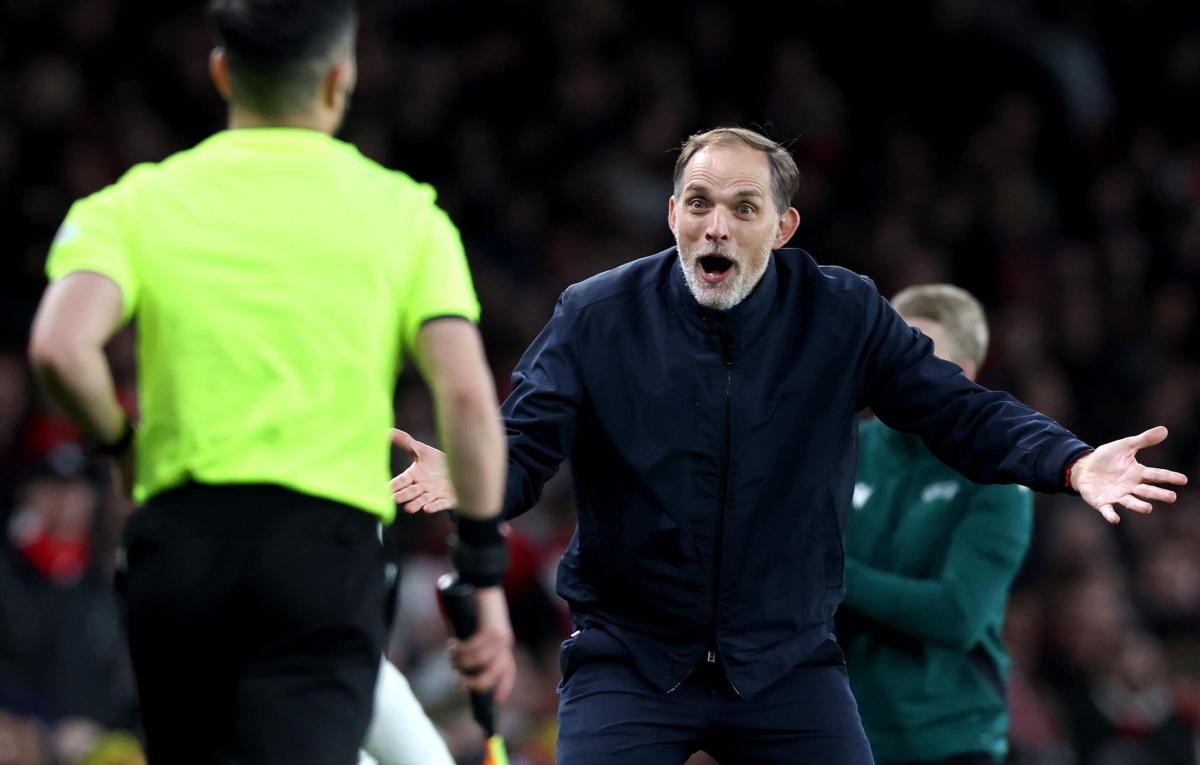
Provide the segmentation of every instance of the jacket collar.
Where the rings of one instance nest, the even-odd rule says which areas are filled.
[[[700,305],[690,291],[684,279],[677,248],[670,248],[670,252],[674,260],[669,277],[670,283],[669,294],[672,307],[687,323],[705,333],[732,336],[753,336],[764,323],[776,301],[779,287],[779,280],[776,263],[777,256],[776,251],[772,251],[762,278],[749,295],[738,305],[726,311],[710,309]]]

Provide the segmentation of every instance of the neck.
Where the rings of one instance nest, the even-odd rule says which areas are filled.
[[[230,107],[227,124],[229,129],[282,127],[312,130],[332,135],[334,131],[333,126],[330,120],[312,110],[307,112],[289,115],[276,119],[268,119],[247,109],[236,107]]]

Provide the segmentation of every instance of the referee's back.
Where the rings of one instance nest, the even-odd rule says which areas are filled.
[[[137,166],[113,185],[75,203],[66,218],[47,258],[48,285],[31,329],[30,358],[38,379],[101,453],[116,456],[123,481],[141,505],[125,523],[118,580],[151,765],[233,762],[261,765],[353,765],[367,729],[386,634],[384,560],[377,527],[395,514],[388,481],[393,392],[401,357],[407,350],[429,385],[459,507],[455,564],[461,579],[474,587],[478,627],[465,644],[491,649],[458,661],[468,687],[506,695],[515,674],[511,629],[501,586],[507,557],[499,522],[505,471],[505,446],[492,378],[476,323],[479,311],[457,229],[435,205],[433,190],[376,164],[335,138],[356,80],[354,0],[211,0],[219,40],[208,61],[215,85],[229,104],[228,129],[162,162]],[[107,339],[133,318],[138,324],[140,427],[121,409],[103,351]]]
[[[136,497],[141,500],[188,480],[210,483],[271,483],[361,507],[388,519],[395,510],[388,491],[388,427],[392,420],[392,394],[402,350],[428,318],[450,315],[476,320],[478,310],[457,230],[435,203],[433,190],[364,157],[352,146],[317,131],[283,127],[226,130],[162,162],[134,167],[116,184],[75,203],[51,251],[48,269],[51,280],[71,271],[93,270],[113,278],[122,290],[126,315],[137,315],[142,420],[139,435]]]

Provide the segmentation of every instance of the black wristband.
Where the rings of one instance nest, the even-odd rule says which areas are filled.
[[[507,545],[500,531],[500,518],[481,520],[459,517],[457,533],[450,538],[451,561],[461,580],[478,588],[501,586],[509,557]]]
[[[503,542],[503,536],[500,528],[501,518],[497,516],[485,519],[479,519],[463,516],[452,512],[452,518],[456,524],[458,538],[467,544],[476,545],[489,545]]]
[[[106,444],[97,443],[92,445],[91,451],[94,455],[103,456],[119,456],[124,454],[132,447],[136,432],[133,420],[126,416],[122,432],[116,441]]]

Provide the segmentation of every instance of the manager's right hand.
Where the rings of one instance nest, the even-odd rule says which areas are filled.
[[[390,483],[393,499],[407,513],[427,512],[432,513],[443,511],[457,506],[457,497],[450,479],[445,453],[414,438],[404,430],[392,429],[392,443],[409,453],[413,463],[399,475],[393,478]]]

